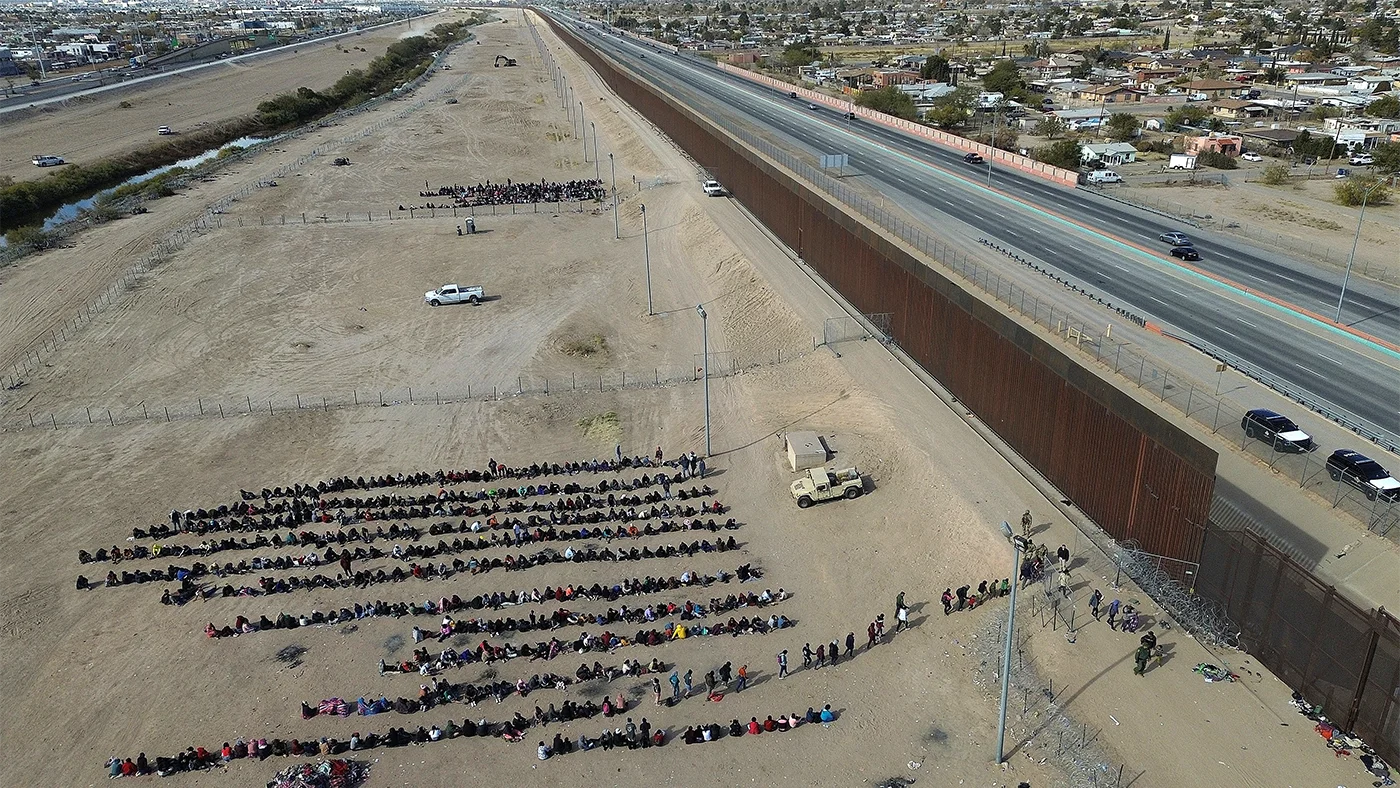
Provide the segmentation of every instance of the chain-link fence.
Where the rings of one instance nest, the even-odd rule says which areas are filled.
[[[341,390],[328,393],[217,395],[164,404],[141,402],[135,404],[83,406],[45,412],[39,411],[8,417],[0,425],[0,432],[39,429],[53,430],[92,425],[118,425],[146,421],[168,422],[368,407],[383,407],[419,404],[447,404],[471,401],[494,401],[527,396],[548,396],[575,393],[653,389],[699,382],[704,378],[704,353],[695,353],[692,365],[655,366],[651,370],[613,371],[598,373],[563,373],[556,375],[520,375],[508,380],[450,388],[422,387]],[[743,356],[727,351],[710,352],[709,375],[711,379],[735,376],[751,370],[785,364],[812,352],[816,347],[815,337],[812,347],[778,349],[765,356]]]

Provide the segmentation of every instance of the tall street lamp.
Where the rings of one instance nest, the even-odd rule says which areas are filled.
[[[1366,207],[1370,194],[1386,182],[1377,178],[1374,184],[1364,192],[1355,235],[1348,259],[1337,307],[1335,321],[1340,323],[1345,295],[1358,244]]]
[[[707,313],[703,306],[698,304],[696,310],[702,320],[702,347],[703,361],[702,365],[705,418],[705,456],[709,458],[712,454],[711,433],[710,398],[708,368],[708,344]]]
[[[648,316],[654,315],[649,257],[649,237],[646,214],[646,209],[644,204],[640,204],[640,209],[644,225],[644,254],[646,278],[646,283],[648,310]]]
[[[585,163],[587,163],[588,159],[587,132],[584,126],[585,116],[584,104],[580,101],[578,104],[580,110],[579,117],[579,127],[581,139],[583,147],[583,152]]]
[[[597,139],[596,126],[594,122],[589,123],[593,136],[594,157],[595,169],[595,181],[601,182],[600,169],[600,161],[598,153],[598,143]]]
[[[1003,534],[1014,545],[1014,564],[1011,576],[1011,595],[1006,630],[1006,634],[1001,675],[1001,691],[996,756],[996,763],[1001,764],[1005,759],[1004,743],[1009,687],[1009,676],[1014,639],[1014,620],[1017,591],[1019,586],[1021,555],[1028,543],[1024,536],[1015,535],[1008,523],[1004,521],[1001,526]]]
[[[992,162],[996,148],[995,143],[997,128],[997,117],[996,110],[1000,107],[999,103],[993,112],[993,128],[991,136],[991,150],[987,158],[987,187],[990,188],[992,179]]]
[[[615,162],[613,153],[610,152],[609,156],[610,160],[611,177],[612,185],[613,209],[615,224],[615,239],[620,239],[620,227],[618,215],[618,195],[616,186]]]

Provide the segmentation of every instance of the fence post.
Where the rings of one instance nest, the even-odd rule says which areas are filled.
[[[251,405],[251,400],[250,395],[244,395],[248,406],[249,414],[251,415],[253,411]]]
[[[113,426],[115,426],[115,421],[110,409],[107,409],[108,414],[109,418],[109,423]]]
[[[171,421],[168,409],[168,406],[163,406],[164,411],[167,422],[168,423]]]
[[[90,409],[90,407],[85,407],[86,414],[89,424],[93,424]]]
[[[413,399],[413,395],[411,387],[408,387],[408,397],[411,404],[414,400]]]
[[[54,430],[56,431],[58,430],[58,426],[56,422],[56,418],[52,412],[51,415],[51,420]]]

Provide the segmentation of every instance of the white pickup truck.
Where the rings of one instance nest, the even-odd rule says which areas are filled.
[[[483,298],[483,288],[479,286],[462,287],[456,284],[447,284],[424,294],[424,301],[434,307],[446,304],[450,304],[468,302],[474,305],[479,304]]]

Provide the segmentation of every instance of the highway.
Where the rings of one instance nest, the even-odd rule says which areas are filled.
[[[962,153],[866,120],[847,121],[841,112],[808,104],[692,59],[653,49],[634,39],[601,34],[586,24],[573,29],[597,48],[722,126],[754,128],[810,160],[823,153],[849,153],[851,167],[868,188],[878,191],[923,222],[931,234],[974,241],[980,236],[1042,261],[1086,285],[1101,296],[1174,331],[1198,339],[1252,365],[1290,387],[1334,404],[1393,434],[1400,434],[1400,354],[1277,304],[1273,299],[1328,317],[1335,313],[1341,276],[1251,246],[1219,233],[1200,232],[1159,215],[1109,200],[1087,190],[1066,188],[1007,168],[995,167],[987,189],[987,167],[965,164]],[[1353,277],[1343,311],[1343,321],[1389,343],[1400,344],[1400,311],[1394,291]],[[1269,297],[1254,296],[1173,262],[1158,235],[1175,229],[1191,235],[1203,259],[1190,265]]]

